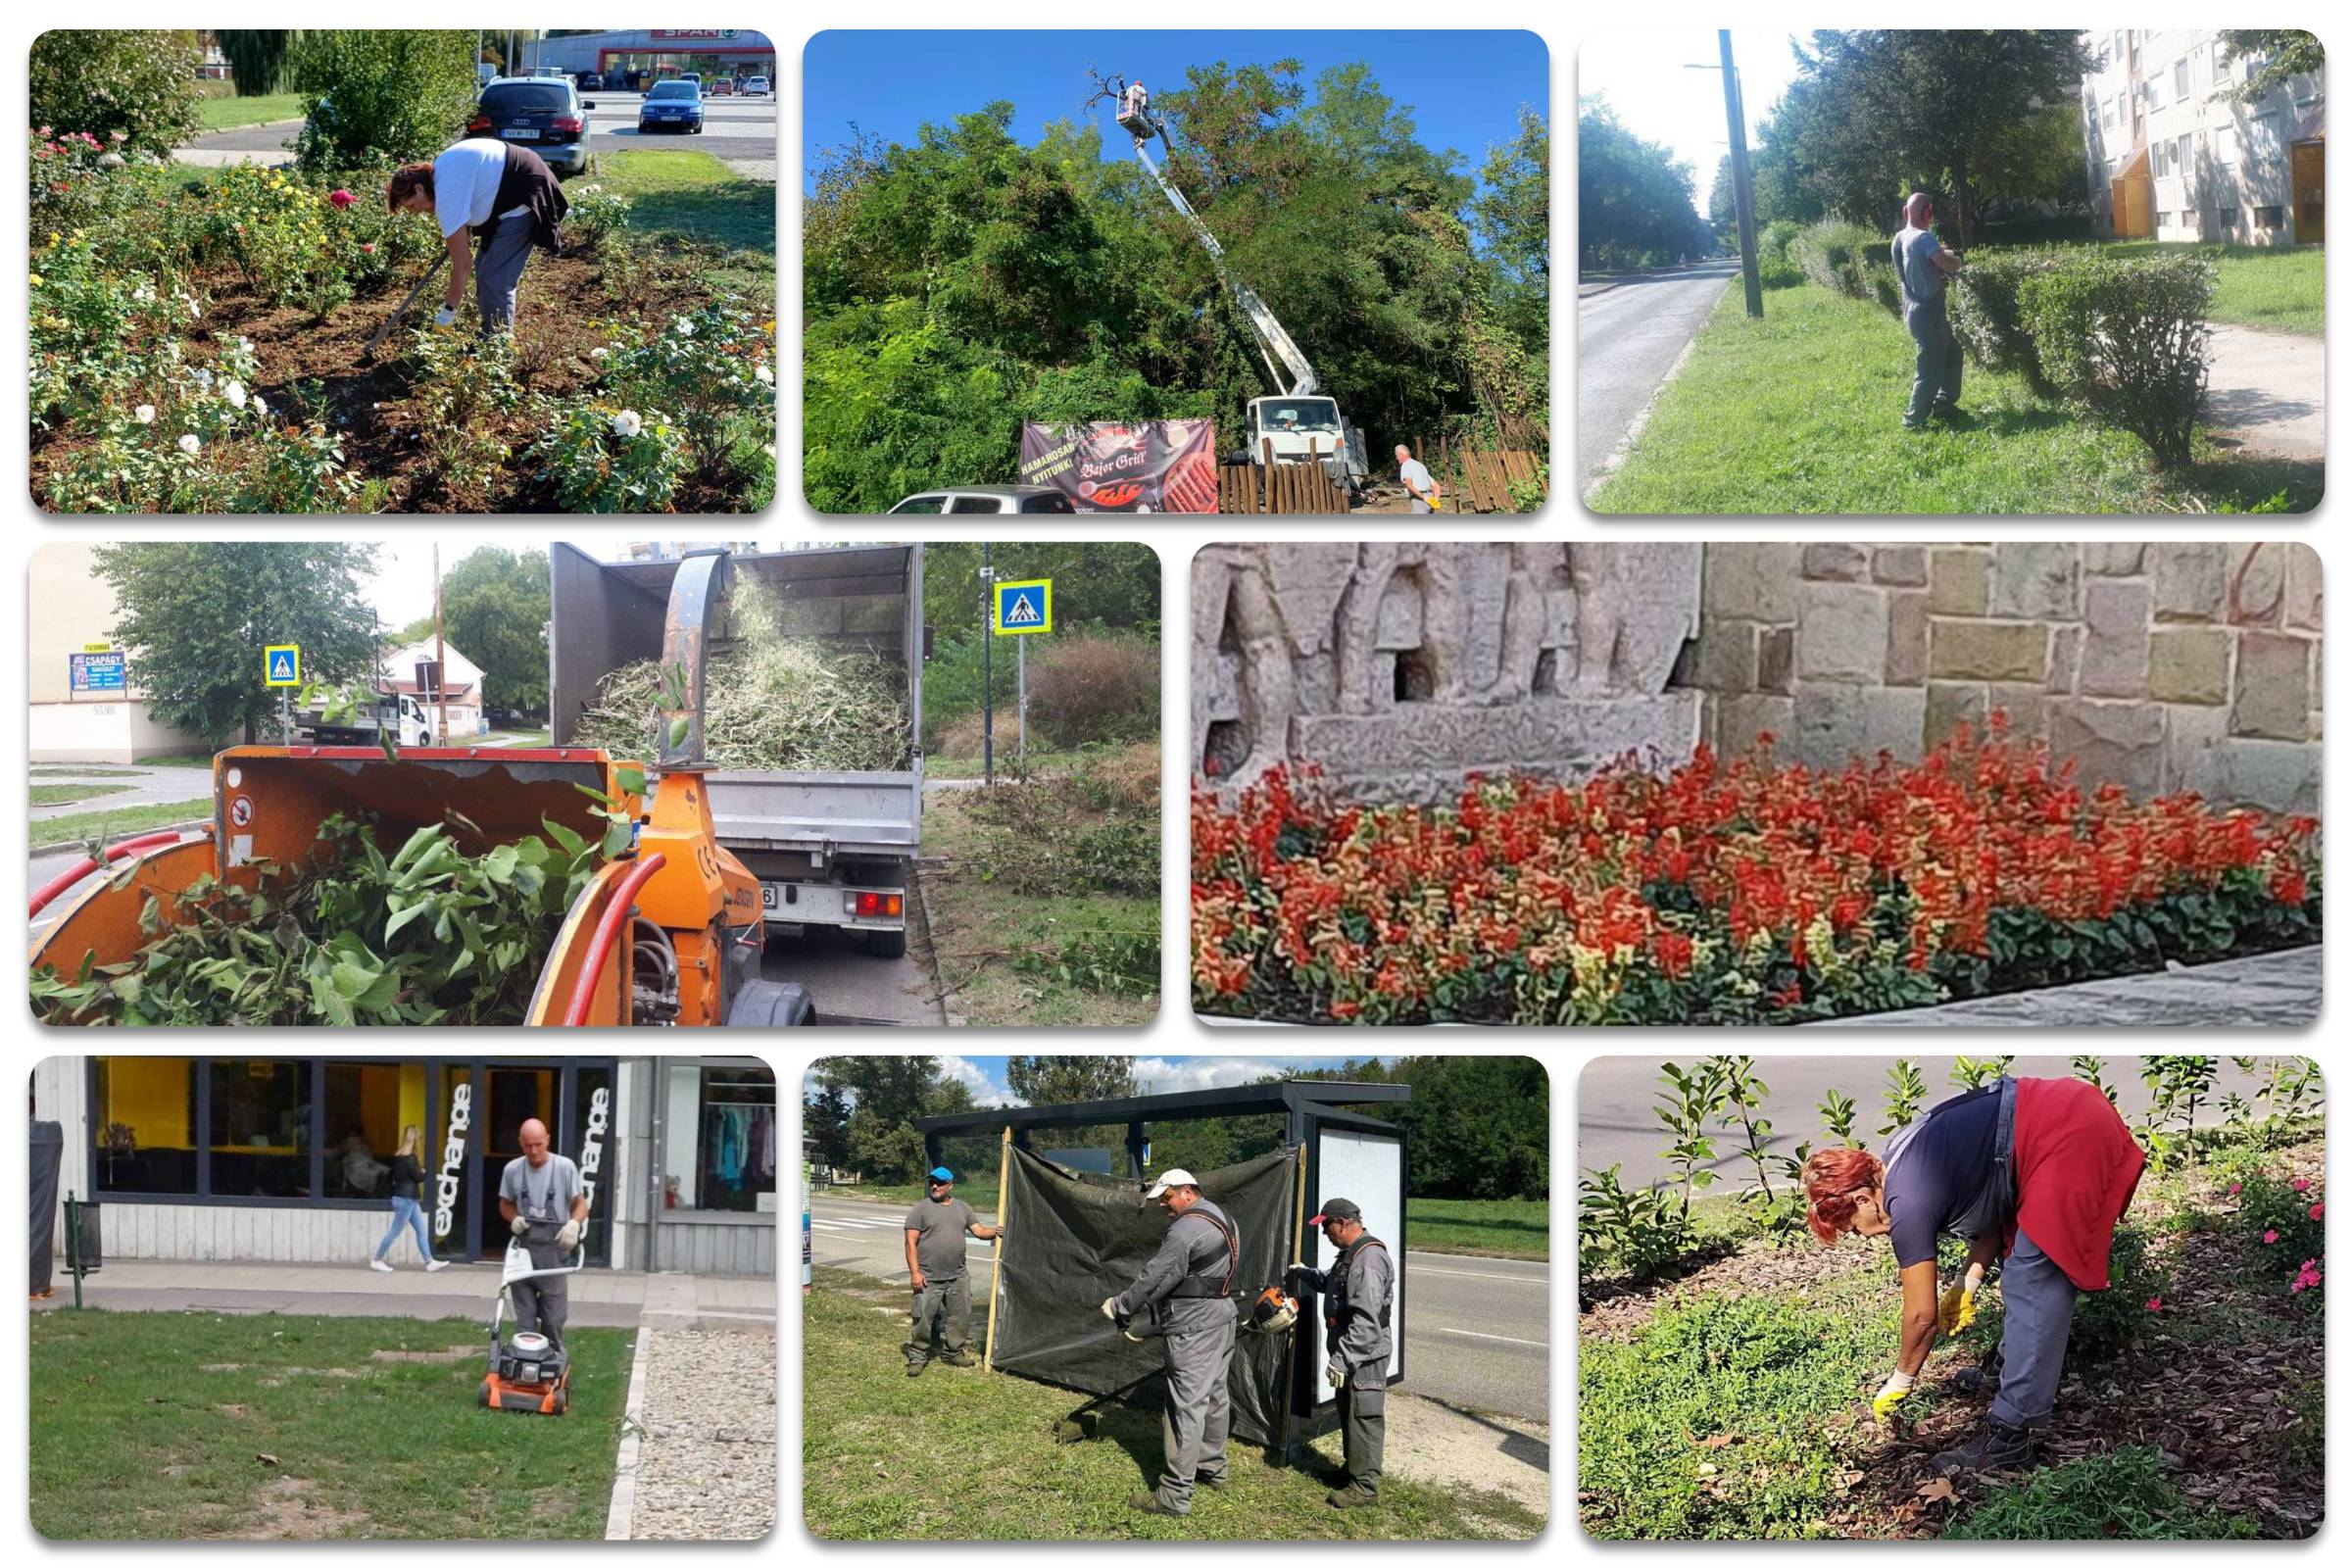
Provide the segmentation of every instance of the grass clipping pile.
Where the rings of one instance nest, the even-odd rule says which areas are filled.
[[[778,604],[765,590],[738,585],[730,609],[733,633],[730,646],[711,657],[705,670],[705,763],[712,768],[800,771],[899,771],[909,767],[909,717],[901,666],[866,651],[826,649],[818,640],[786,634]],[[663,705],[660,662],[641,660],[607,676],[574,731],[573,741],[622,758],[652,759],[655,723]]]

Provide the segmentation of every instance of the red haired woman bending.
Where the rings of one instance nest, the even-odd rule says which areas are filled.
[[[1894,1370],[1872,1403],[1884,1419],[1913,1387],[1938,1331],[1955,1335],[1973,1319],[1975,1295],[1989,1266],[2002,1257],[2003,1338],[1997,1356],[1975,1381],[1998,1387],[1984,1429],[1971,1445],[1934,1456],[1937,1471],[2015,1469],[2033,1464],[2035,1431],[2053,1411],[2077,1292],[2106,1290],[2113,1229],[2130,1203],[2145,1157],[2102,1091],[2079,1079],[2004,1079],[1936,1105],[1923,1118],[1895,1132],[1880,1154],[1842,1147],[1814,1153],[1803,1168],[1811,1230],[1827,1246],[1847,1234],[1889,1238],[1900,1271],[1904,1322]],[[1946,1232],[1969,1241],[1965,1275],[1937,1297],[1936,1237]]]

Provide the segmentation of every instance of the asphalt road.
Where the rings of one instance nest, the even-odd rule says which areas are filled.
[[[1636,417],[1659,388],[1680,354],[1705,320],[1739,269],[1735,260],[1710,260],[1674,272],[1629,278],[1613,288],[1578,299],[1577,432],[1580,490],[1590,486]]]
[[[588,93],[584,97],[596,107],[588,112],[590,152],[671,149],[707,152],[731,162],[773,161],[777,158],[778,98],[722,97],[705,100],[705,130],[698,134],[667,132],[641,134],[637,128],[642,93]],[[187,144],[190,150],[201,153],[283,153],[300,128],[296,121],[205,133]]]
[[[89,775],[31,777],[28,782],[34,785],[71,785],[81,781],[96,786],[132,786],[126,790],[66,805],[29,808],[30,820],[40,821],[52,817],[181,802],[202,802],[195,815],[206,814],[213,792],[213,776],[209,767],[169,766],[137,769],[135,778],[128,767],[98,763],[99,771]],[[36,763],[44,775],[74,765],[64,763]]]
[[[1406,1389],[1417,1396],[1466,1409],[1548,1422],[1549,1320],[1552,1300],[1547,1263],[1407,1250],[1405,1261],[1408,1307],[1405,1326]],[[811,1200],[812,1261],[818,1265],[852,1269],[904,1285],[906,1280],[903,1206],[819,1195]],[[994,1262],[994,1244],[967,1241],[967,1264],[975,1286],[974,1319],[984,1319],[988,1270]]]
[[[873,1024],[891,1026],[940,1026],[947,1021],[934,988],[929,962],[912,942],[904,956],[893,960],[866,954],[859,939],[826,929],[813,929],[802,937],[770,936],[762,956],[761,976],[773,981],[797,981],[809,987],[819,1025]]]
[[[1581,1172],[1621,1164],[1620,1181],[1628,1187],[1658,1182],[1677,1174],[1660,1152],[1669,1141],[1653,1110],[1656,1094],[1666,1087],[1657,1069],[1664,1058],[1688,1066],[1694,1057],[1607,1055],[1591,1059],[1577,1081],[1577,1164]],[[1856,1135],[1875,1149],[1881,1141],[1875,1129],[1884,1124],[1886,1076],[1896,1057],[1887,1055],[1761,1056],[1755,1069],[1770,1091],[1759,1113],[1776,1127],[1769,1147],[1787,1152],[1799,1142],[1822,1142],[1822,1120],[1817,1107],[1832,1087],[1857,1100]],[[2119,1107],[2128,1119],[2144,1110],[2151,1099],[2139,1077],[2141,1056],[2103,1054],[2102,1078],[2118,1091]],[[1963,1092],[1951,1079],[1952,1055],[1910,1056],[1928,1082],[1927,1108]],[[1714,1140],[1719,1157],[1707,1167],[1724,1173],[1716,1191],[1733,1177],[1752,1174],[1737,1125]],[[2019,1055],[2008,1070],[2020,1077],[2073,1077],[2072,1057]],[[2233,1090],[2250,1101],[2259,1081],[2240,1071],[2223,1054],[2214,1090],[2215,1099]],[[2223,1119],[2217,1103],[2200,1104],[2197,1124],[2218,1125]]]

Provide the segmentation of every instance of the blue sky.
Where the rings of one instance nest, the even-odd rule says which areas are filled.
[[[1065,31],[825,31],[808,41],[804,61],[804,163],[813,165],[820,150],[849,141],[851,123],[889,142],[912,144],[922,122],[943,123],[1000,98],[1015,105],[1012,135],[1033,145],[1053,119],[1086,122],[1090,65],[1106,76],[1140,77],[1154,95],[1185,86],[1186,67],[1223,61],[1236,65],[1296,58],[1307,87],[1323,68],[1363,60],[1392,100],[1412,107],[1423,146],[1462,153],[1461,172],[1475,175],[1489,149],[1513,137],[1522,102],[1548,115],[1548,50],[1540,35],[1524,31],[1241,30],[1139,31],[1076,29]],[[1093,122],[1104,131],[1105,157],[1131,158],[1131,144],[1110,122],[1107,103],[1092,110]],[[805,193],[814,188],[804,167]]]
[[[1642,139],[1665,144],[1692,168],[1694,210],[1705,215],[1717,166],[1730,150],[1721,70],[1690,70],[1688,66],[1719,64],[1719,36],[1712,28],[1599,29],[1585,35],[1576,62],[1577,95],[1603,97],[1624,126]],[[1747,140],[1751,155],[1759,143],[1756,124],[1768,117],[1798,73],[1790,42],[1798,35],[1784,27],[1760,25],[1732,29],[1735,64],[1740,75]]]
[[[1161,1094],[1239,1085],[1287,1070],[1336,1066],[1342,1058],[1334,1056],[1275,1056],[1175,1055],[1130,1058],[1139,1094]],[[1007,1091],[1004,1077],[1005,1055],[946,1055],[936,1058],[943,1076],[966,1083],[978,1104],[988,1106],[1016,1103]],[[804,1095],[813,1086],[804,1078]]]

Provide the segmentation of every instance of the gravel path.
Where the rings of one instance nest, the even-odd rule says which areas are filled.
[[[769,1533],[776,1521],[777,1476],[776,1340],[767,1334],[656,1328],[649,1325],[639,1331],[649,1337],[636,1496],[630,1534],[633,1540],[756,1540]]]

